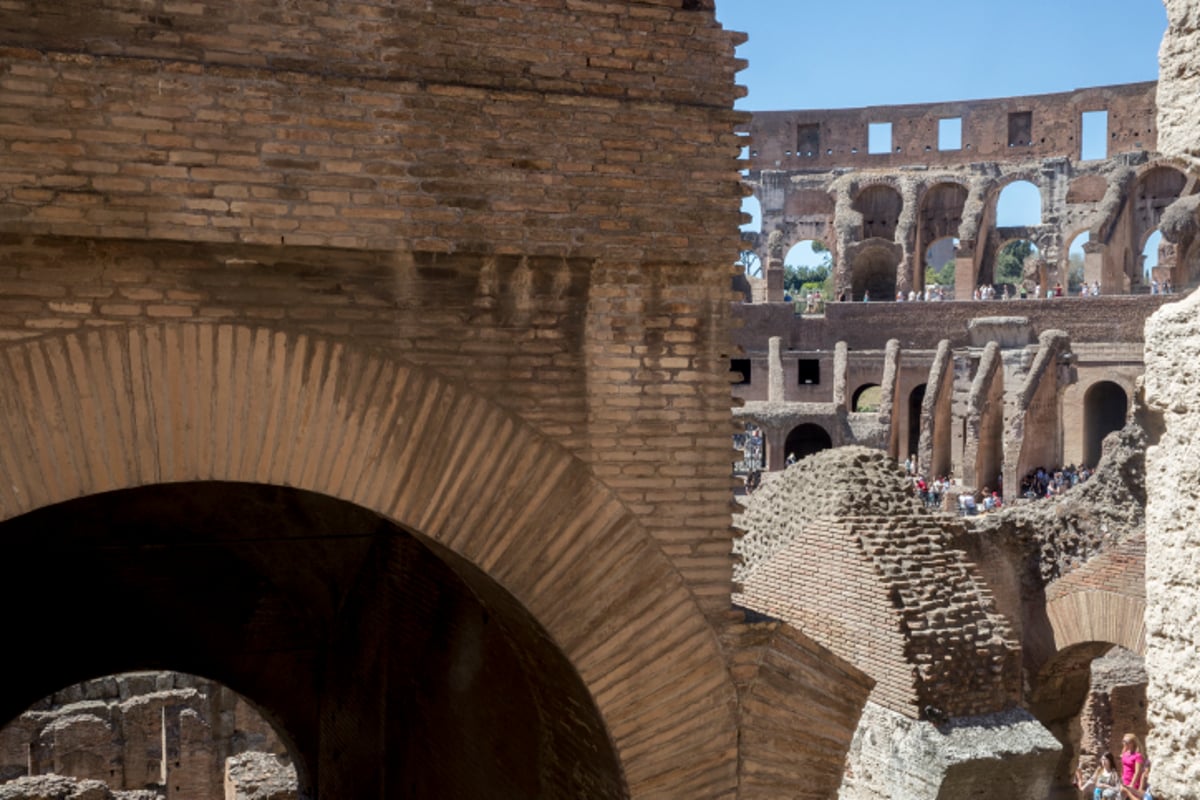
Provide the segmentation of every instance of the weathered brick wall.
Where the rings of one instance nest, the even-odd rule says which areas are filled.
[[[956,166],[983,161],[1011,162],[1034,158],[1079,157],[1082,129],[1080,114],[1108,110],[1109,154],[1138,150],[1154,151],[1157,147],[1156,82],[1099,87],[1046,95],[851,109],[756,112],[749,130],[753,141],[751,169],[787,169],[826,170],[832,167],[884,168],[916,162],[938,167]],[[868,127],[870,123],[892,123],[891,152],[868,153]],[[961,119],[961,148],[939,150],[939,119]],[[1031,113],[1032,137],[1009,146],[1009,114]],[[816,126],[820,133],[818,146],[810,148],[802,130]]]
[[[714,433],[728,416],[726,265],[735,250],[739,200],[733,38],[715,23],[709,3],[640,2],[399,2],[382,6],[329,1],[284,8],[268,1],[236,4],[78,0],[61,4],[5,3],[0,23],[0,338],[25,338],[63,329],[164,320],[242,320],[369,340],[459,381],[507,406],[589,463],[656,532],[711,613],[724,606],[728,593],[728,437]]]

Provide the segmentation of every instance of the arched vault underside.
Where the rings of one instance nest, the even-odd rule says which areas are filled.
[[[470,567],[459,572],[469,585],[476,571],[514,600],[546,633],[586,687],[613,744],[627,792],[632,797],[725,797],[736,784],[737,729],[734,692],[714,633],[679,574],[626,508],[579,461],[514,416],[462,387],[384,353],[306,334],[233,325],[183,324],[90,331],[8,345],[0,364],[0,521],[89,495],[161,484],[212,482],[270,485],[318,493],[373,512],[413,535],[452,566],[459,559]],[[0,708],[15,715],[33,699],[10,687],[0,694]]]

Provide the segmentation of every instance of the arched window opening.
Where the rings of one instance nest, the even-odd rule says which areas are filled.
[[[1038,249],[1032,241],[1020,239],[1007,242],[1001,247],[997,254],[993,271],[993,284],[997,287],[1010,286],[1012,295],[1021,296],[1021,292],[1034,291],[1043,284],[1045,276],[1039,273],[1037,259],[1039,255]]]
[[[282,736],[248,700],[217,682],[184,673],[157,671],[115,674],[68,686],[39,701],[0,731],[0,740],[23,746],[0,748],[0,777],[16,783],[31,783],[36,776],[59,775],[69,782],[100,781],[113,793],[151,790],[170,797],[222,798],[250,796],[255,786],[269,783],[282,796],[297,796],[297,774],[292,755]]]
[[[858,413],[878,412],[882,399],[882,388],[876,384],[865,384],[857,389],[852,396],[851,411]]]
[[[1158,229],[1148,236],[1142,251],[1142,275],[1144,283],[1152,294],[1167,293],[1173,292],[1175,288],[1172,283],[1172,277],[1177,261],[1177,249],[1174,244],[1167,240]]]
[[[996,227],[1019,227],[1040,225],[1042,221],[1042,205],[1041,194],[1037,186],[1028,181],[1016,181],[1004,187],[997,200]]]
[[[818,240],[809,239],[798,242],[789,249],[784,258],[784,291],[794,299],[802,299],[813,293],[819,294],[826,300],[831,299],[833,262],[832,253],[824,243]]]
[[[789,464],[810,455],[832,447],[832,441],[830,435],[819,425],[812,423],[803,423],[792,430],[788,435],[785,442],[786,459]]]
[[[1123,387],[1111,381],[1100,381],[1089,387],[1084,398],[1084,461],[1087,466],[1094,468],[1099,460],[1102,450],[1103,439],[1110,433],[1124,428],[1128,411],[1128,397]]]
[[[959,240],[954,237],[943,237],[930,244],[925,253],[925,284],[927,288],[938,287],[952,288],[955,282],[956,256]]]

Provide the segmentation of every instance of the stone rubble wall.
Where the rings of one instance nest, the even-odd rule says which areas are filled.
[[[1166,798],[1191,798],[1200,784],[1200,731],[1195,722],[1200,716],[1200,638],[1197,627],[1200,612],[1200,484],[1200,369],[1200,296],[1193,295],[1182,302],[1165,307],[1147,322],[1145,394],[1148,406],[1162,415],[1165,430],[1146,456],[1147,509],[1146,514],[1146,668],[1148,675],[1148,720],[1151,731],[1147,744],[1155,788]],[[1183,3],[1170,4],[1173,24],[1196,17],[1194,11],[1180,17]]]

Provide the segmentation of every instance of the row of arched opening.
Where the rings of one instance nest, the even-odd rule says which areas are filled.
[[[1083,463],[1094,467],[1100,459],[1104,437],[1124,427],[1129,409],[1128,392],[1119,383],[1101,380],[1094,383],[1085,391],[1083,404],[1082,457]],[[833,446],[832,438],[826,429],[815,423],[802,423],[791,430],[785,439],[784,448],[789,460],[796,460]],[[907,424],[901,441],[907,446],[903,455],[917,454],[920,441],[922,408],[927,390],[926,384],[920,384],[909,392],[907,404]],[[878,384],[867,383],[860,386],[852,393],[851,409],[856,413],[870,413],[878,411],[882,389]],[[998,439],[1001,430],[997,427],[992,433],[997,440],[981,450],[981,458],[988,462],[977,465],[977,474],[991,475],[999,472],[1001,445]]]
[[[1133,290],[1148,289],[1156,282],[1162,283],[1179,259],[1174,248],[1159,232],[1163,211],[1185,192],[1186,175],[1174,167],[1161,165],[1146,171],[1139,179],[1132,196],[1131,239],[1118,263]],[[898,189],[888,184],[872,184],[861,189],[851,205],[862,217],[860,240],[866,246],[853,255],[850,295],[841,299],[894,300],[900,254],[893,244],[904,204]],[[1039,254],[1036,242],[1020,235],[1026,229],[1041,225],[1043,217],[1042,193],[1033,182],[1017,179],[1005,185],[995,197],[994,227],[1010,232],[979,267],[978,284],[1009,285],[1014,296],[1022,282],[1039,285],[1044,277],[1025,273],[1023,260]],[[922,274],[913,276],[913,287],[952,286],[957,238],[969,191],[962,184],[942,183],[929,188],[920,199],[917,250],[923,254]],[[1049,285],[1061,283],[1065,291],[1078,291],[1085,281],[1083,245],[1091,239],[1089,229],[1073,230],[1067,241],[1067,251]],[[829,242],[814,238],[801,238],[784,255],[784,265],[800,271],[832,266]],[[1068,204],[1100,201],[1108,185],[1102,177],[1088,174],[1073,182],[1067,198]],[[806,190],[803,195],[821,195],[820,201],[809,199],[788,212],[801,216],[807,213],[832,214],[831,200],[819,192]],[[761,205],[755,197],[747,197],[745,210],[753,217],[742,229],[751,232],[761,229]],[[1184,283],[1189,279],[1174,272]]]

